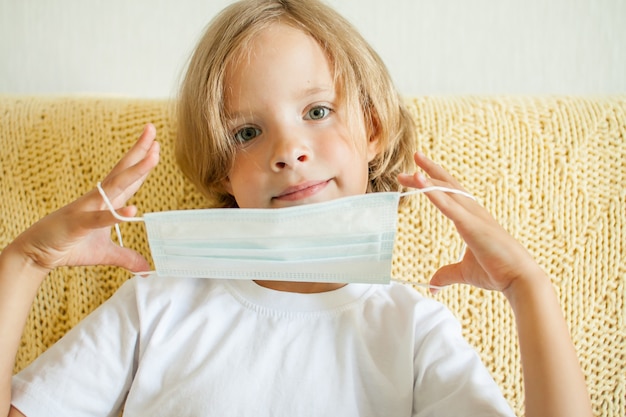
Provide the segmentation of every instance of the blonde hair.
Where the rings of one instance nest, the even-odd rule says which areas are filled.
[[[244,53],[246,44],[260,31],[277,22],[289,24],[314,38],[327,55],[332,69],[338,94],[350,109],[359,109],[363,114],[368,135],[379,140],[379,154],[370,162],[368,192],[395,191],[402,189],[396,178],[398,173],[410,171],[413,166],[412,157],[415,144],[415,129],[413,121],[397,92],[382,60],[351,24],[331,8],[318,1],[306,0],[244,0],[228,6],[211,22],[192,55],[181,89],[178,104],[178,122],[176,146],[176,158],[184,174],[206,195],[222,207],[237,207],[234,198],[225,190],[223,185],[232,163],[236,145],[226,124],[225,93],[225,76],[230,63]]]

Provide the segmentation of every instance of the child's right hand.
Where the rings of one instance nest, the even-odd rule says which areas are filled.
[[[7,249],[19,252],[37,268],[46,273],[59,266],[112,265],[134,271],[151,269],[145,258],[133,250],[121,247],[110,240],[111,227],[118,222],[106,207],[99,192],[95,188],[75,201],[43,218],[17,237]],[[135,216],[137,209],[133,206],[123,207],[140,187],[151,170],[157,165],[159,158],[159,144],[155,140],[157,131],[153,125],[148,124],[137,142],[122,158],[102,182],[102,186],[119,214],[125,216]]]

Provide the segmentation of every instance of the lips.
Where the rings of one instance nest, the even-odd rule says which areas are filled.
[[[323,181],[310,181],[299,184],[295,186],[289,187],[284,190],[278,195],[272,198],[279,200],[288,201],[294,201],[306,198],[316,194],[327,186],[330,180],[325,180]]]

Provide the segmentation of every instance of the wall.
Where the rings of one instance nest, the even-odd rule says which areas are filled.
[[[389,67],[399,89],[406,95],[440,94],[609,94],[626,92],[626,0],[327,0],[354,23],[379,52]],[[222,0],[0,0],[0,93],[107,94],[146,97],[164,97],[173,95],[187,57],[202,29],[211,17],[230,1]]]

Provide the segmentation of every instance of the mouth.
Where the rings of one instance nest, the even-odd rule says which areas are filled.
[[[289,187],[284,190],[279,194],[273,197],[274,200],[287,201],[295,201],[304,199],[312,196],[316,194],[325,188],[331,180],[325,180],[323,181],[310,181],[296,185],[296,186]]]

